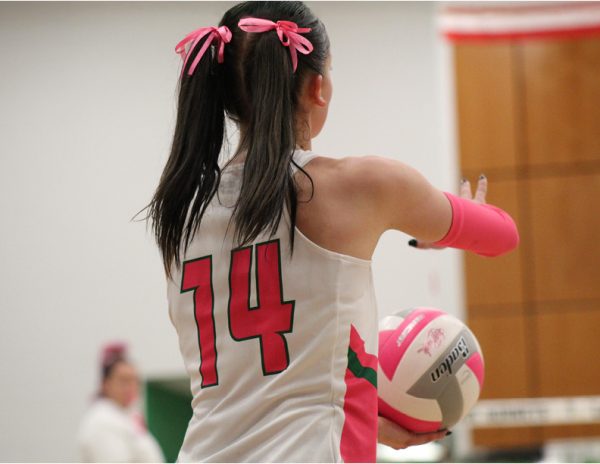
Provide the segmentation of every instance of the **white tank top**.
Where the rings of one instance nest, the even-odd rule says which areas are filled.
[[[232,227],[227,227],[240,188],[243,165],[233,165],[224,169],[218,191],[208,207],[200,227],[183,258],[180,270],[173,267],[173,281],[168,280],[169,315],[178,335],[180,348],[191,383],[193,413],[178,458],[178,462],[204,461],[307,462],[375,461],[377,430],[377,314],[370,261],[324,249],[307,238],[296,227],[293,257],[289,253],[289,216],[285,213],[275,237],[260,236],[252,245],[236,249],[232,244]],[[294,161],[302,167],[317,154],[298,148],[294,153]]]

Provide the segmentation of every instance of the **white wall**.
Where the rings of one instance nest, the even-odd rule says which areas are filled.
[[[96,359],[99,344],[116,338],[128,341],[140,369],[147,376],[183,374],[176,338],[167,316],[163,274],[158,252],[143,223],[129,219],[149,201],[167,156],[174,122],[176,80],[181,62],[173,47],[185,34],[202,25],[213,25],[232,3],[44,3],[0,3],[0,214],[0,366],[3,374],[0,407],[0,461],[67,461],[77,459],[74,439],[79,421],[97,382]],[[313,142],[313,150],[334,156],[372,154],[396,157],[414,166],[440,188],[456,190],[447,49],[435,33],[435,3],[361,3],[322,2],[309,4],[328,26],[334,57],[334,95],[325,131]],[[397,232],[384,235],[374,260],[381,315],[414,305],[434,305],[461,315],[462,297],[460,257],[455,251],[423,252],[407,247],[407,237]]]

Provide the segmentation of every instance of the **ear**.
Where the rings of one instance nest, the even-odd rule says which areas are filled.
[[[319,74],[314,74],[310,77],[309,86],[309,96],[311,101],[318,106],[324,107],[328,105],[322,94],[322,86],[323,76]]]

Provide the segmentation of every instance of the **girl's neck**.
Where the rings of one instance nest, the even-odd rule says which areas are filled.
[[[229,165],[243,164],[245,162],[246,152],[239,147],[235,152]],[[302,149],[300,150],[310,151],[312,150],[312,146],[309,139],[308,143],[300,143],[300,142],[296,144],[296,149]]]

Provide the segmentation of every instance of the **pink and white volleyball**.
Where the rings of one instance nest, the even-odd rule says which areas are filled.
[[[464,323],[455,317],[439,309],[420,307],[400,312],[382,319],[379,326],[379,354],[378,377],[379,414],[416,433],[422,433],[451,428],[469,412],[479,398],[484,378],[484,362],[479,344],[474,335]]]

